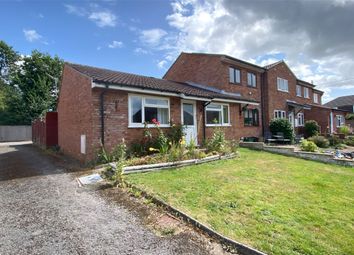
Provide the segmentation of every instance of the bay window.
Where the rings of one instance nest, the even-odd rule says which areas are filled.
[[[154,119],[160,123],[160,126],[169,126],[169,116],[170,108],[169,99],[165,98],[145,96],[135,95],[129,95],[129,126],[134,127],[143,127],[144,123],[151,124],[153,119]]]
[[[229,105],[225,104],[222,104],[212,103],[207,106],[206,107],[205,111],[206,119],[206,126],[217,126],[230,125],[229,110]]]
[[[281,110],[275,110],[274,113],[274,118],[277,119],[285,119],[286,117],[286,112]]]

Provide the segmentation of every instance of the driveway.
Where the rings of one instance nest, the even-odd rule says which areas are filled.
[[[75,168],[70,162],[50,156],[31,145],[14,145],[10,144],[0,146],[0,254],[211,254],[210,248],[184,233],[168,237],[159,237],[143,224],[141,219],[135,214],[119,203],[114,203],[107,199],[98,192],[90,191],[78,187],[75,178],[77,174],[70,168]]]

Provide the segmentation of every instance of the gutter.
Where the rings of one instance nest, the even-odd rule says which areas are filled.
[[[251,102],[244,100],[229,99],[217,98],[209,98],[203,97],[189,96],[185,95],[182,93],[177,93],[161,91],[149,89],[139,88],[130,86],[122,85],[115,85],[117,84],[112,85],[100,83],[97,83],[93,82],[92,84],[92,88],[102,88],[120,90],[132,92],[142,93],[155,95],[164,96],[169,96],[178,97],[184,99],[195,100],[200,101],[204,101],[211,102],[209,101],[222,102],[234,103],[247,104],[254,105],[258,106],[260,104],[257,102]]]

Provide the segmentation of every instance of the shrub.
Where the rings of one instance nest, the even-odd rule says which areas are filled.
[[[315,143],[311,141],[309,141],[305,139],[304,138],[301,142],[300,147],[302,151],[313,152],[314,152],[318,149]]]
[[[350,128],[347,126],[342,126],[338,128],[338,133],[340,133],[346,135],[350,134]]]
[[[354,146],[354,136],[350,136],[352,137],[348,137],[344,140],[344,144],[348,145],[349,146]]]
[[[306,121],[304,126],[305,136],[306,137],[310,137],[319,135],[318,134],[320,129],[318,123],[314,120],[308,120],[310,121]]]
[[[127,152],[129,158],[142,156],[146,154],[146,150],[142,142],[135,142],[131,144]]]
[[[171,127],[167,135],[169,139],[171,142],[176,144],[180,142],[181,141],[183,136],[184,136],[184,129],[183,125],[179,124],[175,124],[171,123]]]
[[[270,130],[273,135],[277,135],[277,133],[283,133],[285,139],[290,139],[291,142],[295,141],[294,140],[294,133],[293,128],[289,121],[286,119],[273,119],[270,123]]]
[[[178,144],[173,143],[175,144],[172,144],[168,154],[168,157],[169,161],[173,161],[171,162],[183,160],[184,154],[184,147],[177,143]]]
[[[318,147],[323,148],[328,148],[330,144],[329,140],[327,139],[323,136],[313,136],[308,139],[308,141],[311,141],[315,143]]]
[[[341,140],[338,136],[334,135],[331,135],[328,139],[330,143],[330,146],[336,146],[342,143],[343,142],[342,139]]]
[[[113,161],[113,158],[111,154],[107,152],[103,145],[102,144],[98,152],[97,159],[98,163],[108,163]]]
[[[226,145],[225,133],[224,132],[220,127],[215,127],[211,139],[207,141],[207,147],[208,151],[223,152],[224,152]]]
[[[113,161],[118,161],[125,160],[127,155],[127,146],[126,146],[124,138],[123,138],[121,143],[117,144],[113,150],[111,154]]]
[[[349,120],[354,120],[354,113],[350,113],[352,114],[347,114],[346,119]]]

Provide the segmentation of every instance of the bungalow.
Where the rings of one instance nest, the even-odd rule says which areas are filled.
[[[244,127],[241,115],[242,111],[245,106],[259,107],[260,103],[257,99],[245,97],[236,92],[227,92],[219,88],[191,82],[177,82],[149,77],[76,64],[66,63],[63,70],[58,103],[58,143],[63,152],[82,161],[88,161],[94,159],[102,143],[109,151],[124,138],[128,143],[139,142],[143,133],[144,123],[148,123],[148,127],[153,127],[152,120],[157,119],[161,124],[161,128],[169,128],[171,122],[186,125],[186,140],[194,139],[197,143],[201,143],[203,139],[210,137],[213,126],[219,126],[223,128],[228,139],[240,139],[244,134]]]

